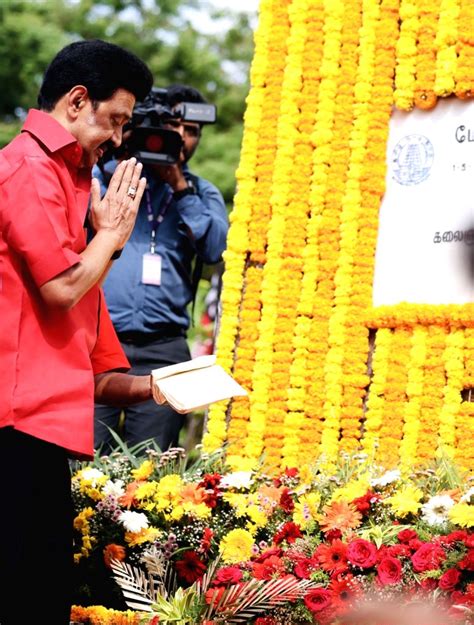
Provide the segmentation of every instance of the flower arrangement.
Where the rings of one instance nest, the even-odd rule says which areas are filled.
[[[75,510],[77,597],[72,620],[93,625],[176,623],[190,624],[246,622],[258,625],[329,623],[368,596],[395,601],[403,592],[404,600],[421,599],[443,603],[462,623],[474,619],[474,481],[445,461],[403,477],[399,472],[372,465],[364,455],[345,456],[331,473],[323,461],[297,468],[288,468],[276,477],[263,471],[230,472],[221,450],[211,455],[201,453],[191,461],[180,449],[160,454],[150,449],[145,456],[134,456],[124,450],[77,467],[72,479]],[[139,612],[125,611],[127,604]]]

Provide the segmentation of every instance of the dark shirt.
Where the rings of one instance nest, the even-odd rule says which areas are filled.
[[[187,195],[177,201],[172,199],[172,189],[145,167],[144,174],[148,182],[148,188],[143,197],[133,232],[120,258],[114,262],[105,282],[104,291],[111,316],[117,332],[151,332],[160,324],[172,324],[187,329],[190,323],[187,307],[192,299],[192,261],[197,254],[205,264],[213,264],[220,261],[225,248],[228,225],[227,211],[221,194],[215,186],[202,178],[198,178],[198,195]],[[142,284],[142,273],[143,255],[150,252],[151,226],[148,216],[150,209],[149,200],[155,218],[166,204],[162,222],[157,227],[155,252],[161,256],[161,285]],[[106,183],[100,170],[95,168],[93,174],[98,177],[104,192]],[[106,167],[109,173],[116,164],[109,162]]]

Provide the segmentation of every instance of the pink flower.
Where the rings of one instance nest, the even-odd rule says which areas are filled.
[[[370,568],[377,562],[377,549],[375,545],[363,539],[357,539],[349,543],[347,551],[347,558],[350,563],[361,568]]]
[[[235,584],[242,580],[242,574],[241,570],[237,567],[227,566],[228,567],[223,567],[218,570],[214,580],[213,581],[213,585],[228,585]]]
[[[377,575],[380,582],[383,586],[396,584],[401,581],[402,573],[402,569],[401,562],[397,558],[388,556],[382,559],[379,564],[377,568]]]

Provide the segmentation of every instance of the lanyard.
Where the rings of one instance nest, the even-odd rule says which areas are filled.
[[[171,191],[167,191],[169,192],[161,204],[156,217],[152,205],[150,192],[147,185],[145,192],[147,215],[147,219],[150,225],[151,230],[150,245],[150,253],[154,255],[156,246],[156,236],[159,225],[162,223],[166,212],[172,200],[173,195]]]

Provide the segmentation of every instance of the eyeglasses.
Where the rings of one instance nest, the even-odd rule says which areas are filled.
[[[183,128],[184,133],[190,137],[196,138],[200,136],[201,132],[201,127],[197,124],[191,124],[181,121],[177,119],[169,119],[163,124],[167,127],[174,130],[178,130],[179,128]]]

